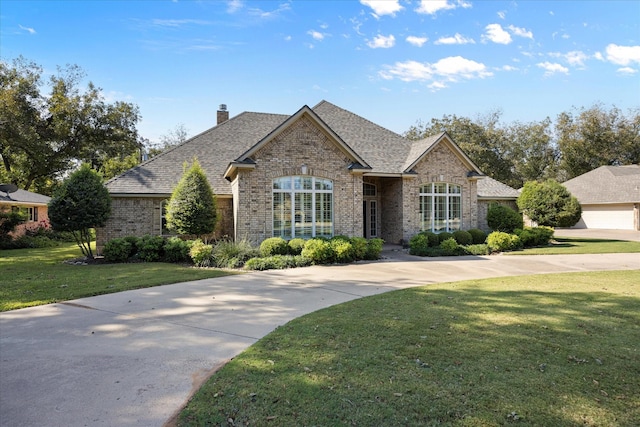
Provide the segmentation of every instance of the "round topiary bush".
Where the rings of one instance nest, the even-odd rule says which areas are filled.
[[[422,234],[426,236],[428,240],[428,246],[432,247],[436,247],[439,246],[440,242],[438,235],[430,231],[423,231],[419,234]]]
[[[494,231],[499,231],[513,234],[514,230],[523,228],[523,219],[521,214],[513,209],[507,206],[494,203],[489,207],[487,215],[487,222],[489,227]]]
[[[289,251],[289,247],[287,243],[283,238],[279,237],[271,237],[273,238],[268,238],[263,241],[260,246],[260,252],[262,257],[267,257],[275,255],[287,255]]]
[[[473,239],[472,235],[468,232],[463,230],[458,230],[454,232],[453,233],[453,237],[458,244],[461,245],[468,245],[473,243]]]
[[[453,234],[449,232],[442,232],[438,234],[437,234],[439,241],[438,245],[439,244],[446,240],[450,238],[453,238]]]
[[[302,251],[301,255],[310,260],[314,264],[327,264],[333,262],[334,257],[334,253],[330,242],[324,239],[314,238],[307,241]]]
[[[300,255],[305,244],[305,240],[301,238],[294,238],[289,241],[288,244],[289,253],[292,255]]]
[[[481,230],[476,228],[477,229],[472,229],[468,230],[469,234],[471,234],[472,238],[472,243],[475,244],[484,244],[486,240],[488,234]]]

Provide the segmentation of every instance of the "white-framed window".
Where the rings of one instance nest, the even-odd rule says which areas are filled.
[[[425,185],[420,188],[420,226],[422,231],[431,231],[437,233],[442,232],[459,230],[462,222],[461,186],[456,184],[444,183],[439,182]]]
[[[374,184],[368,183],[363,183],[363,195],[366,196],[376,196],[377,192],[376,186]]]
[[[11,207],[12,211],[21,213],[25,217],[27,222],[37,222],[38,220],[38,207],[25,207],[13,206]]]
[[[377,201],[375,200],[371,200],[370,202],[369,217],[370,215],[369,222],[369,236],[372,237],[377,237]]]
[[[333,237],[333,182],[328,179],[306,176],[288,176],[274,179],[272,187],[273,195],[273,236],[288,239],[296,238],[329,237]]]

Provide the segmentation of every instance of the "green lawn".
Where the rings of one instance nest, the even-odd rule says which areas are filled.
[[[144,263],[85,265],[66,265],[65,261],[83,256],[75,243],[67,243],[59,247],[36,249],[0,250],[0,311],[4,311],[97,295],[161,285],[221,276],[232,273],[215,269],[200,269],[165,263]]]
[[[298,318],[272,332],[225,366],[204,385],[180,415],[179,426],[227,425],[308,426],[448,425],[453,426],[636,426],[640,422],[640,270],[513,277],[439,284],[388,293],[341,304]]]
[[[640,253],[640,242],[632,241],[610,240],[582,238],[572,238],[556,237],[550,246],[539,248],[533,248],[512,252],[509,254],[524,255],[528,255],[539,254],[544,255],[567,254],[592,254],[615,253]]]

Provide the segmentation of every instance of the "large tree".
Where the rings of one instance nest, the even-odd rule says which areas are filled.
[[[92,237],[90,229],[104,226],[111,213],[111,197],[102,182],[102,177],[87,164],[83,164],[80,168],[69,176],[55,193],[48,206],[48,214],[51,225],[54,230],[72,232],[78,245],[86,257],[92,259],[93,253],[91,246]]]
[[[564,176],[559,177],[564,180],[578,176],[604,165],[624,165],[640,163],[640,109],[631,110],[628,116],[615,106],[607,111],[602,104],[597,104],[589,108],[585,108],[572,112],[564,112],[559,115],[556,122],[556,130],[561,158],[560,166]]]
[[[2,178],[28,190],[36,182],[59,179],[82,162],[87,162],[98,171],[109,158],[125,158],[140,149],[136,125],[140,117],[137,105],[118,101],[109,104],[102,94],[102,90],[90,82],[81,90],[80,85],[86,74],[77,66],[69,65],[59,69],[57,74],[50,77],[47,85],[42,82],[42,67],[21,57],[10,63],[0,62],[0,155],[3,167]],[[48,86],[49,93],[43,92]]]
[[[188,235],[204,236],[213,233],[217,221],[216,200],[207,178],[198,161],[194,159],[192,166],[187,170],[174,190],[167,206],[166,218],[168,228],[179,234]]]

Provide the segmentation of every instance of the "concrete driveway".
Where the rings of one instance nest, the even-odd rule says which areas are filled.
[[[467,279],[555,272],[640,269],[640,254],[546,256],[506,256],[443,258],[433,259],[412,257],[401,251],[388,251],[384,260],[373,263],[359,263],[342,266],[323,266],[231,276],[126,292],[19,310],[0,314],[0,426],[161,426],[175,414],[199,385],[212,371],[274,329],[292,319],[321,308],[366,296],[418,285]]]

